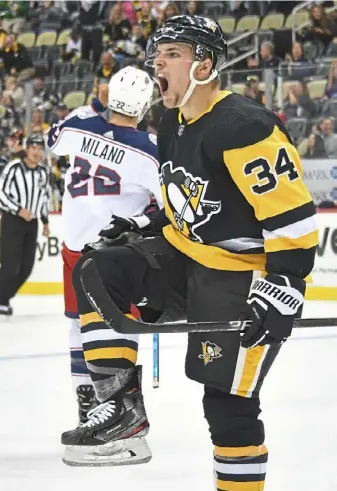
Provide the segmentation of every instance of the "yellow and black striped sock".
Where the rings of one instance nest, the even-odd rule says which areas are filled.
[[[238,447],[221,447],[215,446],[214,455],[214,466],[216,481],[216,491],[263,491],[264,487],[266,472],[266,468],[268,457],[268,452],[266,446],[262,445],[258,446]]]
[[[122,335],[109,328],[104,322],[98,313],[94,312],[89,312],[84,314],[80,315],[81,329],[81,336],[85,360],[99,400],[105,400],[113,394],[116,381],[116,374],[120,374],[130,369],[134,368],[137,360],[138,348],[138,335]],[[127,316],[135,319],[132,313],[127,314]]]

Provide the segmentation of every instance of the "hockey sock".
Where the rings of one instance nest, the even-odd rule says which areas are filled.
[[[216,491],[263,491],[264,487],[266,471],[266,466],[268,458],[268,452],[266,446],[260,445],[261,446],[238,447],[221,447],[215,446],[214,455],[214,467],[216,479]]]
[[[117,333],[106,325],[98,313],[93,312],[88,303],[88,312],[80,314],[81,330],[81,334],[84,357],[95,389],[97,399],[101,402],[111,398],[116,391],[123,383],[122,378],[129,378],[130,368],[134,368],[137,360],[138,348],[138,335],[122,335]],[[132,313],[126,314],[134,317]]]
[[[69,334],[70,353],[71,361],[71,370],[72,382],[75,393],[77,388],[81,385],[92,385],[92,382],[90,376],[84,357],[81,338],[81,327],[79,319],[71,319],[71,326]]]

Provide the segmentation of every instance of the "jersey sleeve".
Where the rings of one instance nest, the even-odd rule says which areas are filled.
[[[149,191],[154,197],[160,210],[164,205],[160,184],[159,175],[158,147],[157,144],[157,135],[147,133],[141,147],[146,155],[144,164],[144,183]]]
[[[92,104],[80,107],[72,111],[66,118],[53,125],[48,134],[47,145],[51,152],[59,156],[64,156],[69,154],[73,145],[74,139],[76,136],[75,131],[80,128],[85,120],[96,117],[99,115],[104,115],[105,109],[98,99],[94,99]]]
[[[318,242],[318,231],[315,218],[315,208],[310,194],[303,181],[302,167],[297,150],[281,127],[259,119],[246,123],[235,129],[229,139],[232,143],[232,148],[225,148],[222,152],[223,161],[234,181],[244,197],[253,208],[257,219],[261,223],[266,255],[266,271],[278,274],[286,274],[304,278],[310,273],[313,267],[316,246]]]
[[[10,192],[12,184],[15,179],[16,169],[17,169],[16,162],[9,162],[4,168],[0,177],[0,208],[4,211],[9,212],[13,214],[18,214],[21,208],[18,202],[12,197]]]

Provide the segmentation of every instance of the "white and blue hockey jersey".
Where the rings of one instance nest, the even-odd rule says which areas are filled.
[[[106,121],[96,110],[103,110],[98,100],[93,105],[81,107],[70,114],[67,119],[60,122],[49,131],[48,145],[51,152],[57,155],[69,155],[70,167],[65,176],[65,188],[62,207],[65,246],[74,251],[80,251],[86,243],[98,240],[98,232],[109,223],[112,214],[125,218],[141,214],[150,203],[153,195],[161,209],[163,205],[158,173],[156,136],[133,128],[113,125]]]

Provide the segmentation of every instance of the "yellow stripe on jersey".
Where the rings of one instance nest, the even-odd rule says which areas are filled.
[[[163,228],[163,234],[170,244],[189,257],[201,264],[207,267],[219,270],[240,271],[264,270],[266,261],[265,254],[235,254],[215,246],[207,245],[191,241],[171,225],[168,225]],[[169,220],[171,211],[166,207],[166,209]]]
[[[217,479],[216,484],[218,490],[225,491],[263,491],[265,482],[264,481],[250,482],[242,482],[224,481]]]
[[[82,327],[83,327],[91,323],[102,322],[104,322],[100,315],[96,312],[91,312],[86,314],[80,315],[80,323]]]
[[[131,348],[127,347],[110,347],[108,348],[98,348],[90,350],[84,351],[84,357],[87,362],[89,361],[107,359],[126,359],[130,361],[135,364],[137,360],[137,351]]]
[[[313,247],[317,245],[319,241],[319,234],[318,230],[314,231],[299,237],[293,238],[285,237],[269,239],[265,240],[264,247],[266,252],[275,252],[284,250],[301,249],[308,249]]]
[[[264,455],[268,453],[268,448],[264,445],[259,446],[235,447],[223,447],[215,446],[214,451],[216,456],[232,458],[243,457],[254,457]]]
[[[256,217],[260,221],[283,213],[301,206],[313,200],[302,179],[302,168],[299,156],[295,148],[276,125],[272,134],[267,138],[253,145],[234,149],[223,152],[224,162],[237,186],[254,209]]]

